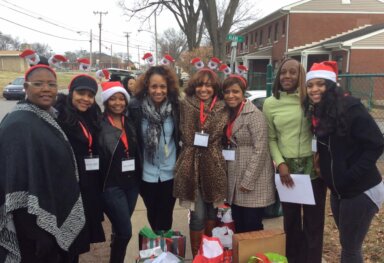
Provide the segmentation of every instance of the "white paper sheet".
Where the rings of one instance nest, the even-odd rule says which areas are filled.
[[[302,204],[315,205],[315,201],[310,177],[309,175],[301,174],[290,174],[295,184],[293,188],[289,188],[283,185],[282,185],[279,174],[275,174],[275,179],[276,187],[278,191],[280,201],[285,202]]]

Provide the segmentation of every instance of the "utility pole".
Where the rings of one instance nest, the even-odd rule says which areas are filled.
[[[113,56],[112,58],[113,54],[112,49],[112,45],[111,43],[111,49],[110,47],[111,51],[110,63],[112,64],[110,66],[112,69],[113,65]]]
[[[92,36],[93,38],[92,32],[92,28],[90,31],[90,42],[89,40],[90,44],[90,54],[89,57],[90,55],[89,61],[90,59],[90,67],[92,67]]]
[[[138,59],[138,68],[140,71],[140,58],[141,60],[140,55],[139,49],[140,51],[140,47],[141,46],[137,45],[137,49]]]
[[[154,18],[155,34],[155,50],[156,58],[155,62],[156,60],[156,66],[158,63],[158,46],[157,31],[157,25],[156,10],[154,14]]]
[[[106,12],[98,11],[94,11],[92,12],[96,15],[99,14],[99,22],[100,20],[99,25],[99,62],[101,65],[101,39],[102,23],[102,15],[104,15],[108,14],[107,10]]]
[[[127,38],[127,67],[129,67],[129,34],[131,33],[127,32],[123,32],[125,33],[125,37]]]

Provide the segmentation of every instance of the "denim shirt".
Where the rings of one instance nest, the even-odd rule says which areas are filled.
[[[143,174],[143,181],[151,183],[154,183],[166,181],[173,179],[174,175],[173,176],[176,159],[176,147],[175,142],[173,137],[174,125],[173,118],[170,116],[165,119],[163,126],[164,134],[162,130],[160,136],[159,145],[155,153],[154,161],[146,159],[146,151],[144,148]],[[141,126],[143,136],[145,136],[148,125],[148,120],[144,118],[142,121]],[[164,145],[165,145],[164,136],[168,146],[168,157],[165,156]]]

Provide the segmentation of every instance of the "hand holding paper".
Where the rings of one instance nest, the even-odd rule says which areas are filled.
[[[275,182],[281,202],[285,202],[302,204],[315,205],[315,203],[313,191],[310,176],[305,174],[291,174],[291,177],[294,183],[294,186],[289,188],[283,185],[280,179],[279,174],[275,174]]]

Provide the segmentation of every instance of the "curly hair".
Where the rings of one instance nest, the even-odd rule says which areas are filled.
[[[272,92],[273,96],[277,99],[281,98],[279,92],[283,90],[282,86],[280,82],[280,78],[281,70],[284,64],[289,61],[295,61],[298,63],[299,67],[299,73],[297,87],[299,94],[301,103],[305,100],[307,92],[306,91],[305,81],[306,75],[305,70],[301,63],[295,59],[291,58],[285,58],[280,64],[276,73],[273,85]]]
[[[168,66],[160,65],[158,66],[154,66],[150,67],[147,71],[138,78],[136,84],[137,91],[135,97],[141,102],[148,93],[149,85],[151,76],[157,74],[162,76],[165,78],[167,85],[167,97],[169,101],[173,104],[178,102],[179,96],[179,81],[176,74],[174,70]]]
[[[212,85],[213,91],[214,89],[214,95],[212,96],[218,96],[222,98],[221,86],[221,82],[217,74],[213,71],[209,69],[201,69],[194,74],[188,82],[187,86],[184,91],[186,95],[190,97],[194,95],[196,91],[196,88],[203,85],[204,83],[204,79],[208,78],[210,81]]]
[[[325,83],[326,91],[322,94],[322,98],[319,103],[314,105],[311,101],[307,95],[303,103],[305,114],[310,120],[314,116],[320,120],[316,128],[312,126],[313,131],[315,131],[318,136],[328,135],[332,133],[336,133],[337,135],[344,136],[347,130],[345,107],[343,101],[344,93],[343,89],[339,87],[336,83],[330,80],[324,79]]]

